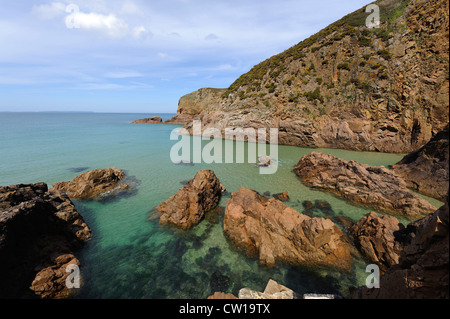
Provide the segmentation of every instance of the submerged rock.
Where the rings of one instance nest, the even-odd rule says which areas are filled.
[[[220,199],[222,192],[222,188],[219,180],[212,170],[200,170],[191,181],[174,195],[159,205],[155,208],[160,218],[159,219],[160,224],[172,224],[187,230],[201,221],[205,213],[216,207]]]
[[[51,191],[58,190],[66,193],[71,198],[79,199],[98,198],[102,197],[103,194],[107,194],[111,195],[123,191],[127,190],[131,187],[129,185],[121,182],[125,176],[125,172],[119,169],[112,167],[114,168],[98,169],[86,172],[76,177],[71,181],[62,182],[56,183],[52,186]]]
[[[15,185],[0,187],[0,298],[31,298],[35,297],[48,298],[66,298],[72,293],[65,285],[65,280],[70,273],[65,272],[67,264],[80,264],[75,255],[76,251],[84,245],[91,237],[91,231],[67,195],[58,191],[49,191],[45,183],[26,185]]]
[[[435,207],[421,197],[412,193],[408,190],[404,181],[393,172],[384,167],[377,167],[364,164],[360,164],[354,161],[348,161],[318,152],[311,152],[310,154],[303,156],[294,168],[295,173],[299,176],[304,184],[310,187],[319,189],[331,192],[338,196],[357,204],[362,204],[377,209],[392,213],[404,215],[408,217],[417,217],[435,211]]]
[[[258,256],[260,262],[265,265],[274,266],[276,261],[315,266],[330,266],[349,271],[353,262],[349,248],[343,239],[343,234],[331,220],[323,218],[311,218],[298,212],[275,198],[268,199],[249,189],[242,187],[237,191],[232,193],[226,204],[224,220],[224,231],[228,238],[239,248],[243,250],[250,256]]]

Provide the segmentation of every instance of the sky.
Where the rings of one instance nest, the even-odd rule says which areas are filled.
[[[349,13],[363,7],[371,2],[362,0],[324,0],[318,1],[300,0],[51,0],[0,0],[0,111],[26,112],[31,111],[81,111],[123,113],[176,113],[179,97],[203,87],[226,88],[237,78],[260,62],[289,48]]]

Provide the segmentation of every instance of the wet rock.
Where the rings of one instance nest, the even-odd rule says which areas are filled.
[[[313,152],[302,157],[294,169],[295,173],[299,176],[304,184],[310,187],[319,189],[331,192],[356,204],[362,204],[373,208],[396,214],[401,214],[410,217],[417,217],[434,211],[436,209],[432,205],[421,197],[412,193],[408,190],[404,181],[393,172],[384,167],[377,167],[337,158],[330,155],[318,152]]]
[[[125,176],[124,171],[113,167],[114,168],[98,169],[87,172],[75,177],[72,181],[55,183],[52,187],[51,191],[57,190],[66,193],[70,198],[81,199],[94,199],[102,197],[102,195],[107,194],[112,195],[122,191],[128,190],[131,187],[127,184],[121,183]]]
[[[160,224],[171,224],[184,229],[188,229],[197,224],[203,219],[205,213],[216,207],[221,197],[222,191],[220,182],[212,170],[200,170],[191,181],[174,195],[159,205],[155,208],[159,217]]]
[[[323,218],[311,218],[298,212],[280,201],[273,198],[268,199],[249,189],[242,187],[236,192],[232,193],[231,198],[227,200],[224,221],[224,232],[233,244],[250,256],[257,256],[263,265],[274,266],[277,261],[282,261],[294,264],[299,264],[315,266],[332,266],[348,271],[351,267],[353,261],[348,246],[343,240],[343,234],[331,220]]]

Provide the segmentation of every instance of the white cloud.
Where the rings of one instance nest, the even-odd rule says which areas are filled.
[[[106,15],[90,12],[92,13],[85,13],[80,11],[76,5],[66,7],[66,11],[71,13],[65,18],[66,26],[69,28],[92,30],[104,32],[112,37],[121,37],[125,36],[128,32],[128,26],[123,20],[118,18],[113,14]]]
[[[63,3],[59,2],[54,2],[50,4],[35,5],[32,9],[32,13],[36,15],[41,19],[46,20],[50,20],[64,14],[66,7],[67,6]]]
[[[134,28],[133,29],[131,33],[134,38],[138,39],[142,39],[153,36],[154,35],[143,26],[139,26]]]

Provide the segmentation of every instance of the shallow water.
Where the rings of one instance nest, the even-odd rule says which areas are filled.
[[[346,216],[356,221],[371,210],[353,205],[328,193],[312,190],[302,184],[293,172],[293,168],[300,158],[314,150],[306,148],[279,146],[279,166],[275,175],[261,175],[253,163],[175,165],[170,160],[170,150],[177,141],[170,141],[171,132],[177,125],[128,124],[133,120],[158,114],[0,113],[0,185],[45,182],[50,185],[56,182],[69,180],[85,171],[98,168],[115,167],[126,170],[128,176],[136,185],[136,191],[126,196],[103,201],[73,201],[93,232],[93,238],[80,253],[82,266],[83,286],[77,298],[205,298],[215,291],[237,293],[240,288],[246,287],[262,291],[270,278],[298,292],[335,293],[347,296],[349,286],[364,285],[366,261],[356,259],[353,271],[348,275],[332,269],[313,269],[283,265],[273,268],[261,267],[255,259],[250,259],[232,247],[224,236],[222,226],[223,214],[209,213],[199,225],[186,232],[162,226],[149,219],[151,209],[181,189],[183,181],[189,180],[201,169],[212,168],[228,192],[221,200],[219,206],[224,207],[229,194],[243,186],[262,193],[269,192],[273,194],[288,191],[290,198],[288,205],[303,213],[302,201],[326,201],[331,209],[315,209],[309,213],[318,216]],[[314,149],[342,158],[372,165],[391,165],[401,159],[403,155],[326,149]],[[428,198],[433,205],[439,207],[441,202]],[[164,120],[173,114],[159,114]],[[397,216],[405,225],[409,221]]]

